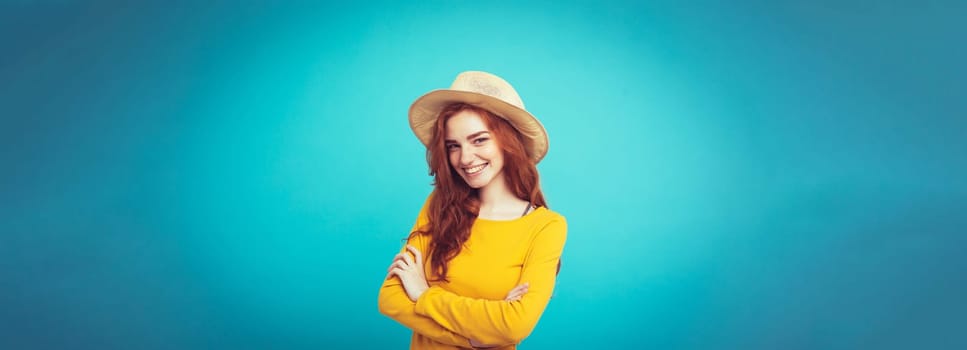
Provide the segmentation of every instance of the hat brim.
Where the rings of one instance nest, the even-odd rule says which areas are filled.
[[[522,134],[528,156],[537,164],[546,154],[548,147],[548,139],[546,131],[538,119],[525,110],[496,98],[486,95],[472,92],[457,90],[442,89],[432,91],[418,98],[411,106],[409,112],[409,122],[414,133],[425,146],[429,146],[432,138],[436,120],[443,108],[454,103],[465,103],[488,110],[505,119]]]

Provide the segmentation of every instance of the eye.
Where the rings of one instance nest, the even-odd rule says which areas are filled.
[[[487,137],[479,137],[481,138],[474,139],[473,142],[475,144],[480,144],[490,139]]]
[[[451,151],[459,148],[459,145],[458,145],[454,143],[449,143],[451,144],[448,144],[444,147],[449,151]]]

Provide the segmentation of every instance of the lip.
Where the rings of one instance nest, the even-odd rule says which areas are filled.
[[[468,177],[474,177],[480,174],[489,166],[489,162],[487,162],[470,167],[466,167],[462,168],[464,174]],[[468,172],[468,169],[475,168],[480,167],[481,168],[477,171],[473,173]]]

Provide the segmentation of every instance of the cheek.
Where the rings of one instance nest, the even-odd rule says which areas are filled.
[[[448,151],[448,156],[449,164],[451,168],[456,168],[456,164],[460,163],[459,162],[459,152]]]
[[[490,160],[495,165],[502,165],[503,157],[502,158],[502,153],[499,148],[499,147],[494,146],[494,147],[489,148],[487,153]]]

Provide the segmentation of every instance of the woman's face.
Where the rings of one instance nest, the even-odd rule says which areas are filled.
[[[473,110],[464,110],[452,116],[446,121],[445,142],[450,164],[469,186],[476,189],[483,188],[502,175],[503,156],[496,139],[491,133],[481,116]]]

